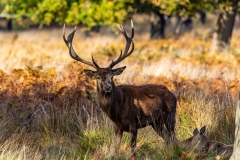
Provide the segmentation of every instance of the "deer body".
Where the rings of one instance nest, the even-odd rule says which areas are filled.
[[[218,142],[214,141],[210,141],[209,143],[208,154],[214,154],[214,153],[218,155],[223,159],[230,159],[231,155],[232,157],[233,149],[233,144],[228,145]]]
[[[164,116],[169,114],[167,113],[171,113],[175,114],[175,110],[176,100],[175,96],[163,85],[157,85],[149,84],[147,85],[140,86],[126,85],[114,86],[113,92],[110,94],[106,94],[102,92],[100,88],[98,88],[98,99],[100,106],[104,112],[108,115],[111,120],[119,126],[122,126],[123,130],[129,132],[129,125],[134,122],[139,129],[148,125],[154,125],[153,123],[156,121],[167,121],[168,117]]]
[[[171,140],[175,138],[174,127],[175,129],[175,120],[176,106],[177,100],[173,93],[168,90],[166,86],[162,85],[149,84],[145,85],[138,86],[130,85],[122,85],[116,86],[113,80],[113,77],[119,75],[124,71],[126,67],[122,67],[114,69],[112,68],[132,53],[134,49],[134,45],[133,40],[134,33],[133,24],[132,25],[132,33],[130,38],[125,31],[121,25],[120,29],[121,33],[122,33],[126,40],[126,44],[125,48],[124,53],[121,52],[120,56],[114,61],[106,68],[100,68],[92,56],[92,62],[87,61],[80,58],[75,52],[72,46],[72,42],[74,34],[77,28],[69,35],[67,39],[63,36],[65,42],[69,49],[70,56],[74,59],[86,64],[96,69],[96,71],[88,70],[83,70],[88,77],[96,79],[97,83],[97,95],[99,104],[101,108],[114,123],[115,125],[115,131],[116,137],[115,148],[118,150],[121,142],[123,131],[130,132],[131,136],[131,147],[134,157],[135,155],[135,149],[136,145],[137,133],[138,128],[141,128],[146,126],[151,125],[156,132],[168,143]],[[129,52],[130,46],[132,46],[130,51]]]

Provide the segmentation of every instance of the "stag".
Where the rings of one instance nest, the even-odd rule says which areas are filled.
[[[115,60],[113,60],[107,68],[100,68],[92,56],[92,62],[80,58],[75,52],[72,45],[73,38],[76,31],[77,27],[69,34],[67,40],[65,37],[65,24],[63,28],[63,38],[69,50],[70,56],[74,59],[94,68],[96,71],[89,70],[85,69],[84,72],[88,77],[96,79],[97,85],[97,96],[98,102],[101,108],[114,123],[115,137],[115,151],[119,150],[123,132],[130,132],[131,142],[131,150],[135,158],[136,142],[138,129],[146,126],[151,125],[156,132],[168,143],[175,139],[175,134],[174,130],[175,126],[175,117],[177,100],[174,94],[168,90],[166,86],[162,85],[148,84],[139,86],[129,85],[122,85],[116,86],[113,80],[113,77],[121,74],[125,70],[126,66],[113,69],[115,65],[116,65],[132,54],[134,50],[134,41],[133,43],[134,31],[133,24],[131,21],[132,27],[132,31],[131,36],[128,36],[126,32],[122,26],[119,26],[120,31],[126,40],[126,44],[123,54],[121,49],[120,56]]]

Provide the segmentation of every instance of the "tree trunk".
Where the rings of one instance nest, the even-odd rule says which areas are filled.
[[[235,133],[234,148],[233,153],[230,159],[231,160],[239,160],[240,158],[240,94],[239,92],[239,97],[238,104],[236,110],[235,125]],[[239,87],[240,89],[240,84]]]
[[[212,45],[211,52],[215,52],[216,50],[224,48],[230,45],[231,35],[232,37],[232,32],[235,20],[236,12],[237,14],[238,4],[239,0],[232,0],[230,1],[232,9],[233,10],[228,11],[224,11],[219,14],[218,16],[217,23],[215,29],[215,33],[214,33]]]
[[[151,23],[151,39],[165,38],[165,29],[166,21],[164,17],[164,14],[162,14],[158,11],[160,10],[155,10],[152,12]]]
[[[8,20],[7,21],[7,30],[10,31],[12,30],[12,20],[10,19]]]

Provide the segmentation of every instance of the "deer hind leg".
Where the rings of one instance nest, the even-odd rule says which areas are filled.
[[[164,123],[166,127],[167,131],[167,135],[168,139],[169,142],[173,142],[176,138],[175,137],[175,111],[174,113],[172,112],[170,113],[169,113],[167,117],[164,119]]]
[[[175,125],[176,121],[175,117],[176,113],[177,100],[175,96],[170,92],[171,93],[170,95],[166,97],[165,103],[168,109],[164,111],[164,117],[163,115],[164,121],[164,123],[167,129],[168,135],[170,142],[172,142],[176,140],[177,140],[175,136]]]
[[[152,126],[156,133],[160,136],[166,141],[168,140],[167,136],[166,135],[166,131],[164,129],[164,123],[162,122],[164,122],[162,118],[161,118],[158,120],[153,121],[153,122]]]

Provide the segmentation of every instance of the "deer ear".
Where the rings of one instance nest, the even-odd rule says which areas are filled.
[[[194,136],[200,133],[199,132],[199,131],[196,127],[193,132],[193,134]]]
[[[206,127],[207,126],[203,126],[200,130],[200,135],[203,135],[205,133]]]
[[[119,75],[125,70],[126,66],[123,67],[115,69],[112,70],[113,75],[116,76],[114,75]]]
[[[86,70],[85,68],[84,72],[87,76],[91,78],[95,77],[95,73],[97,72],[90,70]]]

